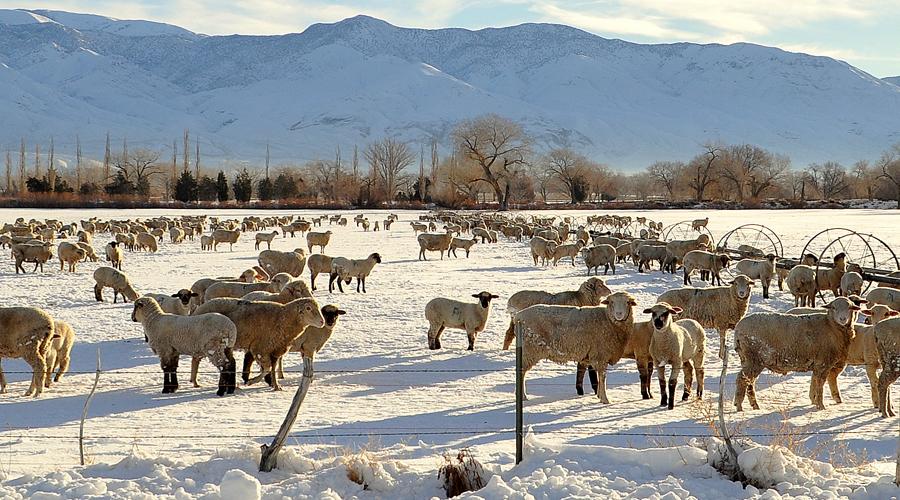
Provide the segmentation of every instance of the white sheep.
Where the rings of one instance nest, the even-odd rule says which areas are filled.
[[[705,228],[709,222],[709,218],[707,217],[703,219],[696,219],[692,221],[692,229],[695,231],[700,231],[701,228]]]
[[[427,303],[425,309],[425,316],[429,323],[429,328],[427,333],[429,349],[435,350],[441,348],[440,337],[445,328],[465,329],[468,339],[468,350],[474,350],[476,335],[484,329],[490,312],[491,301],[499,296],[483,291],[471,296],[478,299],[478,303],[468,303],[442,297],[434,298]]]
[[[866,296],[866,300],[871,304],[882,304],[887,306],[894,310],[900,310],[900,289],[878,287],[869,291]]]
[[[536,266],[539,261],[545,266],[552,260],[557,244],[556,242],[539,236],[534,236],[529,242],[532,257]]]
[[[294,279],[292,276],[286,273],[279,273],[274,276],[270,282],[248,283],[229,281],[220,281],[210,284],[205,291],[203,298],[203,303],[216,298],[239,298],[249,293],[257,291],[265,291],[277,293],[281,291],[288,283]]]
[[[815,307],[815,299],[818,289],[816,275],[816,270],[810,266],[801,264],[793,267],[788,274],[785,283],[795,299],[795,306],[808,307]]]
[[[201,251],[212,250],[213,244],[213,240],[211,236],[207,235],[201,235],[200,239]]]
[[[124,302],[132,301],[136,300],[139,296],[133,287],[127,275],[123,272],[111,267],[103,266],[95,270],[93,277],[95,281],[94,291],[96,301],[103,302],[102,291],[104,287],[112,288],[114,293],[114,303],[116,303],[118,295],[121,294]]]
[[[306,237],[307,241],[308,249],[311,254],[314,246],[319,246],[321,250],[319,251],[324,252],[325,246],[327,246],[333,233],[329,230],[324,232],[309,232]]]
[[[343,293],[342,281],[349,285],[354,276],[357,280],[357,294],[362,288],[362,293],[366,293],[365,285],[367,277],[372,271],[375,265],[381,263],[382,259],[379,253],[373,253],[364,259],[350,259],[342,257],[334,257],[332,260],[332,266],[329,278],[329,293],[333,292],[333,285],[337,280],[338,289]]]
[[[220,372],[217,396],[233,393],[236,385],[236,364],[232,351],[236,341],[237,331],[235,324],[228,318],[220,314],[213,313],[184,316],[165,313],[152,297],[141,297],[135,301],[132,313],[132,321],[141,323],[148,343],[153,352],[159,356],[162,369],[164,374],[163,393],[173,393],[178,389],[177,370],[179,355],[186,355],[196,359],[207,358]]]
[[[450,248],[450,252],[454,257],[458,257],[456,253],[456,249],[461,249],[465,250],[466,258],[468,258],[470,253],[471,248],[476,244],[476,238],[469,239],[454,237],[451,240]]]
[[[139,232],[135,237],[135,248],[139,250],[146,250],[152,252],[158,252],[158,245],[157,238],[150,233],[144,232]]]
[[[333,258],[323,254],[312,254],[307,260],[307,266],[310,272],[310,281],[312,290],[316,290],[316,286],[315,281],[319,273],[320,274],[330,274],[332,267]]]
[[[190,314],[192,301],[200,295],[188,289],[181,289],[172,295],[162,294],[144,294],[143,296],[153,298],[160,306],[164,313],[173,314],[185,316]]]
[[[882,417],[894,416],[890,400],[889,391],[891,385],[900,375],[900,318],[893,317],[877,323],[874,327],[874,336],[882,370],[878,380],[878,404]]]
[[[685,285],[692,284],[691,275],[694,270],[701,270],[701,279],[704,279],[705,272],[711,275],[711,285],[722,285],[720,274],[721,270],[727,269],[731,259],[727,254],[719,254],[702,250],[694,250],[686,253],[683,258],[683,281]]]
[[[291,345],[289,352],[300,352],[305,364],[307,359],[312,360],[317,352],[325,345],[330,338],[336,325],[339,316],[346,314],[346,311],[339,309],[336,305],[329,304],[322,307],[321,312],[325,322],[324,327],[318,327],[310,326],[306,328],[301,336],[295,339]],[[277,370],[279,378],[284,378],[283,366],[283,357],[279,361]]]
[[[39,396],[44,388],[46,372],[46,354],[54,334],[54,321],[46,312],[40,309],[31,307],[0,307],[0,358],[20,358],[30,365],[33,371],[31,384],[25,395]],[[0,368],[0,393],[6,393],[6,380]]]
[[[52,244],[49,242],[43,242],[37,241],[33,243],[24,243],[12,245],[11,252],[15,262],[16,275],[20,272],[25,273],[25,270],[22,264],[26,262],[36,264],[32,272],[36,272],[39,266],[42,273],[43,271],[43,264],[50,260],[53,256],[52,251]]]
[[[54,320],[54,334],[45,355],[46,371],[44,382],[45,387],[50,388],[51,382],[59,382],[64,374],[67,372],[70,364],[71,351],[74,344],[75,336],[74,331],[69,323],[59,320]]]
[[[427,260],[425,253],[427,251],[439,251],[442,260],[445,252],[449,252],[451,242],[453,237],[451,233],[447,232],[448,233],[423,233],[418,235],[417,239],[420,249],[418,258],[421,260]]]
[[[846,272],[841,278],[840,283],[840,288],[839,292],[841,296],[862,295],[862,291],[864,284],[864,280],[861,274],[855,271]]]
[[[285,252],[274,250],[265,250],[261,252],[258,257],[258,262],[261,268],[265,270],[268,275],[272,276],[278,273],[287,273],[294,277],[299,277],[302,273],[305,267],[307,254],[305,249],[301,248],[295,248],[294,250]]]
[[[754,280],[760,280],[763,290],[763,299],[769,299],[769,289],[772,279],[776,274],[776,256],[773,254],[767,254],[764,259],[754,258],[749,258],[738,261],[735,267],[738,272],[745,275]]]
[[[584,246],[584,243],[580,240],[573,243],[568,243],[557,245],[553,252],[553,264],[557,265],[559,260],[565,257],[571,258],[571,264],[574,268],[576,257]]]
[[[661,406],[674,409],[675,392],[680,372],[683,366],[685,373],[684,388],[682,402],[689,398],[693,377],[697,378],[697,397],[701,400],[704,386],[704,374],[705,336],[703,328],[696,320],[684,319],[673,321],[672,317],[681,313],[682,309],[668,304],[663,301],[643,311],[652,315],[651,321],[654,330],[650,342],[649,351],[657,371],[661,396]],[[668,384],[668,395],[666,391],[665,368],[666,364],[672,366]]]
[[[284,304],[298,298],[307,298],[312,297],[312,293],[304,281],[298,280],[293,280],[285,285],[280,292],[260,291],[251,292],[241,297],[242,300],[249,301],[270,301]]]
[[[215,252],[219,243],[228,243],[229,245],[230,251],[233,251],[233,246],[239,239],[241,231],[237,230],[219,229],[215,229],[211,235],[213,243],[212,247]]]
[[[266,243],[267,249],[271,249],[271,244],[275,237],[279,236],[278,230],[274,230],[270,233],[258,232],[255,235],[255,250],[259,250],[261,243]]]
[[[60,243],[57,249],[57,253],[60,264],[60,270],[61,272],[67,263],[69,272],[76,272],[77,263],[85,259],[87,255],[85,250],[73,243],[65,242],[66,241]]]
[[[596,244],[582,249],[582,256],[590,276],[592,268],[595,275],[598,274],[600,265],[604,266],[604,274],[605,276],[611,267],[614,276],[616,273],[616,248],[609,244]]]

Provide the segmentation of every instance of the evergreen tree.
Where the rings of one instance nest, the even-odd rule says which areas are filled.
[[[216,181],[216,186],[217,200],[220,202],[227,202],[229,198],[228,185],[225,175],[223,171],[219,171]]]
[[[273,197],[273,186],[272,181],[268,178],[264,178],[259,181],[257,190],[258,198],[263,201],[270,201]]]
[[[198,200],[198,183],[192,174],[188,170],[184,170],[176,183],[175,190],[175,200],[186,203],[193,202]]]
[[[198,196],[200,201],[217,201],[217,186],[215,181],[208,176],[205,175],[201,177],[198,188]]]
[[[299,195],[299,189],[296,181],[292,175],[282,172],[275,180],[273,186],[275,198],[282,200],[297,198]]]
[[[136,190],[133,182],[127,179],[120,170],[113,178],[111,182],[104,187],[105,191],[110,195],[133,195]]]
[[[240,172],[236,176],[233,182],[232,188],[235,200],[242,203],[245,203],[250,201],[252,194],[252,177],[246,168],[242,168]]]

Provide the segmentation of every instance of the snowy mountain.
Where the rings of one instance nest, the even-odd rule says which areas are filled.
[[[883,78],[883,80],[898,86],[900,86],[900,76],[895,76],[893,77],[889,77]]]
[[[363,15],[332,24],[315,24],[302,33],[279,36],[204,36],[167,24],[52,11],[0,10],[0,115],[5,126],[0,131],[0,145],[55,141],[59,150],[73,149],[77,132],[88,155],[101,155],[106,131],[117,141],[160,149],[166,158],[186,127],[200,140],[203,158],[209,164],[226,160],[259,162],[268,140],[277,161],[294,161],[333,156],[337,145],[346,151],[389,134],[419,144],[446,137],[457,121],[491,111],[520,121],[535,138],[538,150],[566,144],[619,168],[641,168],[653,160],[691,157],[706,140],[751,142],[791,156],[796,164],[833,159],[846,162],[873,157],[900,139],[900,89],[841,61],[749,44],[719,45],[676,44],[644,45],[602,38],[567,26],[538,24],[472,31],[460,29],[425,30],[400,28]]]

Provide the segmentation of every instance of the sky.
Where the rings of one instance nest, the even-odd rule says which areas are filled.
[[[135,1],[113,0],[47,0],[36,6],[0,0],[0,8],[49,9],[98,14],[124,19],[144,19],[174,24],[196,32],[213,35],[230,34],[280,34],[298,32],[317,22],[333,22],[359,14],[371,15],[399,26],[427,28],[460,27],[473,29],[513,25],[528,22],[560,23],[580,28],[604,37],[644,43],[666,43],[684,41],[703,43],[751,42],[809,54],[829,56],[846,61],[878,77],[900,76],[900,0],[504,0],[151,0]]]

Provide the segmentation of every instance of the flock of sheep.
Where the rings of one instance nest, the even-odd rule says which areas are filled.
[[[810,400],[817,408],[824,408],[823,389],[827,381],[834,402],[841,402],[836,378],[848,364],[865,365],[874,404],[884,416],[893,415],[888,395],[889,385],[900,376],[900,289],[879,286],[860,298],[864,283],[862,269],[839,253],[830,267],[816,266],[816,256],[805,255],[798,266],[778,266],[779,258],[749,246],[714,250],[710,236],[701,232],[710,219],[693,220],[694,239],[661,241],[662,224],[639,217],[597,215],[580,224],[569,218],[483,213],[432,212],[410,222],[423,261],[429,251],[456,257],[459,249],[468,257],[477,245],[497,243],[501,236],[511,241],[526,242],[535,266],[582,260],[590,277],[575,291],[522,290],[507,298],[510,321],[502,347],[507,350],[521,333],[525,373],[542,360],[576,363],[576,392],[583,394],[583,375],[588,372],[597,397],[606,404],[606,369],[625,357],[636,360],[643,399],[652,399],[651,376],[656,368],[661,405],[673,409],[678,381],[684,370],[682,401],[689,399],[695,379],[698,399],[703,393],[706,327],[718,331],[720,356],[726,356],[726,333],[733,329],[741,367],[736,383],[735,407],[741,411],[745,395],[757,409],[755,380],[765,368],[775,373],[812,372]],[[233,392],[237,384],[236,350],[245,352],[240,376],[247,385],[263,380],[278,391],[283,357],[289,352],[301,352],[305,362],[324,346],[344,311],[332,303],[321,307],[312,295],[318,274],[329,275],[329,293],[356,278],[357,292],[366,293],[366,279],[382,260],[378,252],[360,260],[324,254],[334,232],[317,230],[324,223],[348,226],[347,217],[335,215],[304,219],[287,216],[232,219],[198,216],[136,220],[88,220],[68,224],[54,220],[18,220],[0,228],[0,244],[9,247],[17,273],[25,271],[24,264],[33,263],[35,271],[53,258],[53,242],[62,239],[56,248],[61,271],[77,272],[78,262],[100,260],[92,247],[95,234],[109,236],[103,252],[108,264],[93,271],[95,300],[102,301],[105,287],[133,304],[131,320],[142,324],[147,343],[161,361],[164,393],[178,389],[177,369],[180,356],[192,358],[191,382],[196,388],[199,362],[206,357],[219,371],[218,396]],[[157,251],[167,234],[170,245],[199,240],[201,251],[215,251],[226,242],[230,248],[246,233],[253,233],[259,263],[237,276],[203,278],[170,294],[139,294],[123,269],[127,255]],[[0,358],[23,358],[34,370],[28,394],[37,395],[66,372],[74,337],[71,327],[34,307],[1,307],[0,312]],[[471,295],[475,302],[439,296],[426,303],[428,349],[441,349],[441,334],[448,328],[466,331],[469,350],[474,350],[477,335],[485,329],[495,294],[483,291]],[[661,272],[682,272],[685,287],[668,290],[642,312],[648,319],[638,320],[637,301],[627,290],[611,291],[598,275],[600,267],[614,273],[630,261],[638,272],[652,271],[654,262]],[[797,307],[785,312],[747,313],[753,287],[758,281],[767,300],[771,281],[790,289]],[[270,249],[273,239],[305,235],[307,245],[287,252]],[[397,215],[373,222],[358,214],[353,220],[362,231],[390,229]],[[815,309],[816,295],[828,291],[835,297],[820,309]],[[710,284],[704,287],[691,287],[694,271]],[[738,275],[723,283],[721,272],[733,266]],[[623,230],[634,223],[640,228],[636,237]],[[858,313],[866,315],[870,324],[857,324]],[[253,377],[252,363],[258,363],[260,371]],[[0,369],[0,393],[6,386]],[[732,253],[745,257],[733,264]],[[301,276],[308,268],[309,286]]]

